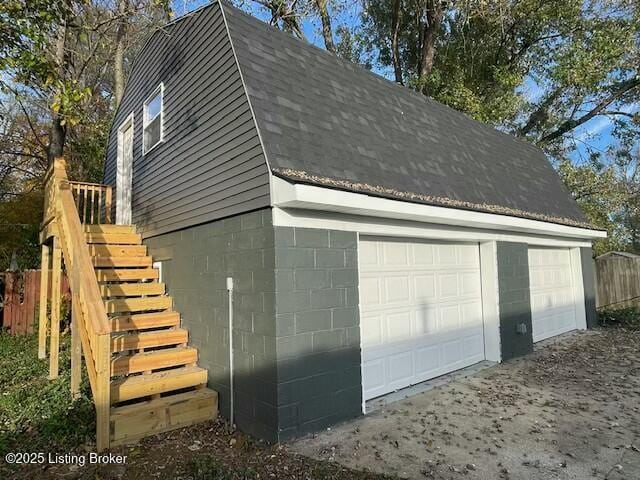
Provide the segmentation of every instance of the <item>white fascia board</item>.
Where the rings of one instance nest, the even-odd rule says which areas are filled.
[[[277,177],[272,177],[272,205],[277,208],[315,210],[362,216],[385,218],[489,230],[494,230],[586,240],[606,238],[606,232],[517,217],[406,202],[305,184],[293,184]]]

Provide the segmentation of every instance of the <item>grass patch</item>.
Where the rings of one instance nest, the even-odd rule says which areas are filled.
[[[632,330],[640,330],[640,307],[626,307],[616,309],[606,308],[598,311],[598,318],[599,324],[605,327],[620,327]]]
[[[73,403],[70,394],[70,335],[61,335],[60,354],[60,377],[52,381],[48,379],[48,360],[37,359],[38,335],[12,336],[0,331],[0,459],[8,452],[70,452],[94,437],[95,415],[88,385],[85,381],[81,387],[81,397]]]

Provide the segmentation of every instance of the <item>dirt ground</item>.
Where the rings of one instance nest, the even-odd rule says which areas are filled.
[[[492,367],[391,404],[366,416],[285,445],[268,445],[237,432],[231,433],[222,421],[211,422],[146,439],[139,445],[114,449],[113,453],[127,456],[126,464],[109,466],[31,465],[0,471],[0,478],[31,479],[121,479],[142,480],[161,479],[208,480],[300,479],[373,480],[404,478],[425,479],[563,479],[640,479],[640,334],[621,330],[604,330],[577,333],[537,347],[536,352],[524,358]],[[80,454],[93,451],[95,447],[90,443],[74,451]]]
[[[373,471],[408,478],[512,480],[559,479],[640,479],[640,333],[620,330],[602,330],[576,333],[537,345],[532,355],[483,370],[474,375],[388,405],[383,409],[316,435],[298,440],[287,447],[293,451],[321,460],[327,460],[355,469],[367,468]]]

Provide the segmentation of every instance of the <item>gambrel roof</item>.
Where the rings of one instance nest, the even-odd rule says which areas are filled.
[[[398,85],[334,55],[280,31],[235,8],[223,4],[230,35],[266,152],[269,166],[275,174],[297,181],[320,182],[326,185],[429,203],[450,200],[449,204],[479,208],[504,207],[506,213],[511,210],[584,222],[584,216],[541,150],[526,142],[497,130],[407,88]]]
[[[184,23],[183,31],[197,31],[206,38],[208,25],[223,21],[228,33],[220,34],[218,25],[212,42],[228,42],[231,46],[267,167],[273,174],[291,182],[312,184],[412,202],[496,213],[569,225],[589,227],[584,216],[541,150],[523,140],[497,130],[448,107],[279,30],[223,2],[214,3],[173,22],[173,26]],[[162,43],[179,41],[152,38],[139,56],[148,58],[168,47]],[[179,55],[183,60],[191,47],[195,56],[203,47],[189,46],[187,33],[181,34],[184,38]],[[168,26],[160,35],[173,30]]]

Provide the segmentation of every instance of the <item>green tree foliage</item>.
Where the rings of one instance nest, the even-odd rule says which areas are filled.
[[[151,31],[171,17],[167,0],[119,0],[112,2],[97,0],[9,0],[0,4],[0,156],[0,269],[4,268],[13,252],[17,253],[20,266],[26,268],[37,267],[38,250],[36,233],[41,220],[42,196],[42,177],[52,156],[64,154],[68,161],[71,179],[94,182],[101,182],[104,151],[112,118],[116,108],[115,85],[122,85],[136,52]]]
[[[630,117],[624,108],[637,101],[640,89],[638,32],[640,28],[640,3],[628,0],[485,0],[470,2],[433,1],[425,0],[414,1],[400,0],[399,5],[399,30],[398,51],[403,83],[425,92],[434,98],[474,117],[524,136],[545,148],[551,154],[561,156],[576,146],[566,139],[579,126],[597,116]],[[378,51],[379,65],[393,68],[393,24],[395,0],[369,2],[362,18],[369,47]],[[436,41],[434,66],[427,77],[420,74],[421,51],[424,47],[424,30],[428,12],[439,7],[444,13]],[[525,90],[534,85],[537,94],[532,99]]]

